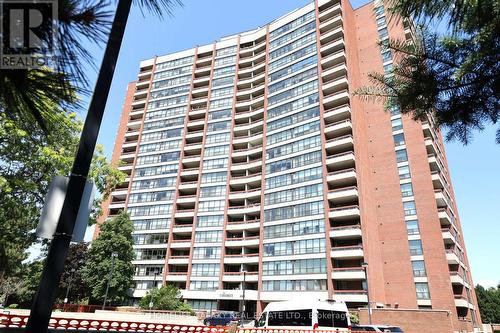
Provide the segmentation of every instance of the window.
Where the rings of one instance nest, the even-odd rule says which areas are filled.
[[[221,254],[221,248],[219,247],[194,247],[193,259],[219,259]]]
[[[297,222],[292,224],[284,224],[264,227],[264,238],[267,239],[286,237],[304,235],[322,233],[324,232],[325,224],[324,220],[319,219],[317,220]]]
[[[266,179],[266,189],[270,189],[299,183],[312,180],[319,179],[322,177],[322,168],[320,167],[313,168],[307,169],[269,178]]]
[[[268,326],[312,326],[312,310],[308,309],[309,310],[303,310],[281,311],[269,311]]]
[[[400,186],[403,198],[404,197],[414,196],[413,195],[413,191],[412,184],[410,183],[404,183],[406,184],[401,184]]]
[[[299,48],[305,45],[314,41],[316,41],[316,36],[315,32],[313,32],[300,38],[289,44],[283,46],[269,53],[269,59],[272,60],[279,57],[280,56]]]
[[[313,152],[286,159],[281,160],[274,162],[266,164],[266,174],[270,174],[286,170],[291,169],[297,168],[302,166],[321,162],[322,158],[320,150]]]
[[[135,231],[140,230],[149,230],[166,229],[169,227],[170,223],[171,220],[167,218],[155,218],[157,219],[137,220],[133,221]]]
[[[405,144],[405,138],[403,133],[398,134],[394,135],[393,134],[394,143],[396,147],[400,146]]]
[[[398,163],[403,162],[409,161],[408,160],[408,158],[406,149],[396,150],[396,159]]]
[[[171,200],[173,197],[174,193],[173,189],[169,191],[148,192],[131,194],[129,198],[129,203],[154,202],[159,201]]]
[[[222,57],[224,58],[219,58],[214,61],[214,67],[218,67],[230,64],[234,64],[236,61],[236,55],[231,55],[233,56]]]
[[[339,311],[324,310],[318,309],[318,326],[340,328],[348,328],[349,326],[347,317],[348,313]]]
[[[289,202],[297,200],[319,196],[323,196],[323,188],[321,183],[293,189],[289,189],[277,192],[270,193],[265,195],[265,204],[267,205],[280,203],[285,202]]]
[[[320,124],[319,119],[318,121],[314,121],[303,125],[292,128],[288,130],[279,132],[275,134],[267,136],[267,145],[272,145],[279,142],[292,139],[298,137],[303,136],[315,132],[319,132],[320,128]]]
[[[382,6],[377,6],[379,7],[375,7],[374,10],[376,16],[378,16],[384,14],[384,7]]]
[[[269,64],[269,71],[271,72],[276,69],[294,61],[307,55],[312,53],[316,53],[317,49],[316,45],[314,44],[309,44],[309,45],[290,54],[274,61]]]
[[[298,123],[305,120],[314,118],[319,116],[320,112],[319,111],[319,107],[315,107],[310,109],[279,119],[274,121],[268,122],[267,127],[267,131],[269,132],[276,129],[285,127],[286,126]]]
[[[196,231],[195,236],[195,242],[205,243],[209,243],[220,242],[222,239],[222,231],[218,230],[214,231]]]
[[[316,147],[320,146],[321,142],[321,139],[319,135],[307,138],[297,141],[266,150],[268,160],[271,159],[290,154],[296,152],[302,151]]]
[[[415,235],[419,234],[419,231],[418,220],[408,220],[410,221],[406,221],[406,223],[407,231],[408,235]]]
[[[326,290],[326,280],[278,280],[274,281],[263,281],[263,290],[266,291],[307,291],[307,290],[311,291],[315,291]]]
[[[393,70],[393,64],[391,63],[389,63],[383,66],[384,72],[387,75],[392,74]]]
[[[185,106],[180,106],[182,107],[178,107],[167,109],[162,109],[154,111],[147,111],[146,113],[145,120],[149,120],[153,119],[162,118],[180,115],[184,115],[187,111],[187,107]]]
[[[423,260],[420,260],[416,261],[412,261],[412,263],[413,275],[416,277],[425,277],[426,275],[426,273],[425,264]]]
[[[213,77],[222,76],[235,73],[236,68],[233,64],[232,66],[224,67],[216,69],[213,70]]]
[[[218,281],[191,281],[189,287],[190,290],[209,290],[207,291],[213,290],[217,290],[219,286],[219,285]]]
[[[231,125],[231,121],[221,121],[223,122],[209,123],[207,126],[207,132],[211,132],[227,130],[230,129]]]
[[[192,65],[188,65],[190,66],[186,66],[168,70],[166,70],[158,72],[158,67],[154,75],[154,80],[170,77],[177,76],[184,74],[191,73],[192,69]]]
[[[407,179],[411,177],[409,166],[400,166],[402,167],[398,167],[399,178],[402,180],[403,179]]]
[[[391,106],[390,112],[391,116],[399,115],[400,114],[400,110],[399,107],[395,106],[393,106],[392,108]]]
[[[196,300],[195,300],[188,300],[188,302],[194,310],[201,310],[212,311],[217,309],[217,301]]]
[[[274,30],[269,33],[269,38],[274,38],[281,34],[282,34],[295,28],[301,25],[307,21],[310,20],[315,17],[315,11],[312,11],[308,13],[304,15],[303,15],[289,23]]]
[[[227,176],[227,172],[214,172],[212,173],[206,173],[202,174],[201,183],[205,183],[222,182],[226,182]]]
[[[236,52],[237,50],[237,46],[230,46],[232,47],[228,47],[216,50],[216,56],[221,56],[231,54]]]
[[[197,219],[197,227],[221,227],[223,224],[224,220],[224,216],[222,215],[211,215],[209,216],[198,216]]]
[[[316,80],[309,82],[289,90],[279,93],[268,98],[268,105],[270,106],[297,96],[314,90],[318,88],[318,82],[319,81]]]
[[[379,35],[380,39],[383,39],[388,36],[388,30],[387,28],[383,28],[379,30]]]
[[[141,168],[137,168],[135,172],[135,177],[153,176],[158,175],[170,174],[177,173],[178,165],[179,164],[170,164],[168,165],[164,165],[151,167]]]
[[[223,168],[227,167],[228,162],[228,158],[217,158],[219,159],[205,160],[203,163],[203,169],[212,169]]]
[[[298,62],[290,66],[284,68],[269,75],[269,78],[270,82],[275,81],[290,74],[297,72],[309,66],[316,65],[317,63],[317,57],[318,56],[314,55]],[[274,85],[273,84],[270,88],[270,89],[269,93],[279,90],[279,88],[277,89],[271,89]],[[292,83],[288,85],[292,85],[294,83]]]
[[[392,59],[392,55],[390,50],[388,50],[383,52],[382,51],[382,56],[383,62],[386,62],[391,60]]]
[[[206,144],[211,144],[224,142],[228,142],[230,138],[230,133],[218,133],[220,134],[215,134],[207,135],[206,138]]]
[[[312,239],[293,241],[286,242],[268,243],[264,245],[264,256],[283,256],[297,254],[303,254],[320,253],[325,251],[325,238],[320,238],[318,239]]]
[[[221,146],[209,147],[204,150],[204,157],[216,156],[223,155],[227,156],[229,153],[229,145],[224,145],[226,146]]]
[[[200,187],[200,198],[205,197],[213,197],[224,196],[226,193],[226,187],[227,186],[224,185],[220,186]]]
[[[220,267],[219,269],[220,264],[192,264],[192,270],[191,275],[194,276],[218,276]]]
[[[415,215],[417,214],[416,210],[416,206],[414,201],[409,201],[407,202],[403,202],[403,206],[405,215],[407,216],[411,215]]]
[[[276,261],[266,262],[263,263],[263,275],[273,276],[276,275],[304,274],[311,274],[326,273],[326,262],[324,258],[322,259],[313,259],[291,260]]]
[[[228,110],[213,111],[209,113],[209,115],[208,119],[211,120],[226,118],[227,118],[231,117],[232,113],[231,109],[226,109]]]
[[[151,189],[165,187],[169,187],[174,185],[176,181],[176,177],[172,177],[168,178],[160,178],[143,180],[139,180],[133,181],[132,186],[132,190],[143,189]]]
[[[212,87],[216,87],[226,85],[233,85],[234,83],[234,76],[229,76],[227,77],[220,78],[218,79],[214,79],[212,82]]]
[[[152,86],[152,89],[157,89],[172,86],[190,82],[191,80],[191,75],[185,75],[187,76],[177,77],[172,79],[168,79],[154,82]]]
[[[424,300],[430,299],[430,297],[428,283],[415,283],[417,298],[418,299],[426,299]]]
[[[275,108],[268,110],[268,115],[267,113],[269,119],[286,113],[294,111],[303,107],[317,103],[319,99],[318,93],[314,93],[312,94],[298,99],[281,105]]]
[[[316,28],[316,23],[315,21],[311,21],[311,22],[276,39],[272,40],[269,44],[269,49],[273,49],[288,42],[293,39],[302,35],[303,35],[312,30]]]
[[[184,95],[180,96],[151,102],[148,103],[148,109],[152,109],[166,107],[173,105],[187,103],[188,99],[188,95]]]
[[[190,89],[190,85],[183,85],[185,86],[180,86],[161,90],[152,92],[150,95],[150,100],[161,98],[173,95],[187,93]]]
[[[170,214],[172,209],[172,205],[152,205],[154,206],[150,206],[128,207],[127,211],[131,217],[136,216],[144,216],[163,215]]]
[[[422,247],[421,240],[411,240],[409,241],[410,253],[412,255],[422,255],[423,253]]]
[[[219,211],[224,210],[225,202],[225,200],[219,200],[215,201],[203,201],[199,202],[198,211],[201,212],[208,212]]]
[[[194,56],[190,56],[182,58],[168,61],[160,63],[157,64],[155,68],[156,71],[163,69],[175,67],[187,64],[191,64],[193,61]]]
[[[401,118],[398,118],[391,121],[392,126],[392,130],[395,131],[403,129],[402,120]]]

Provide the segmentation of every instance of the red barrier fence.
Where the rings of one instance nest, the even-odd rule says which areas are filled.
[[[149,331],[169,333],[226,333],[229,327],[213,327],[207,326],[181,325],[157,323],[149,323],[137,321],[98,320],[69,318],[51,318],[48,328],[55,329],[90,330],[105,331],[144,332]],[[20,328],[25,326],[29,316],[21,315],[0,314],[0,327]]]
[[[150,332],[173,333],[334,333],[347,332],[347,329],[329,330],[297,329],[277,329],[255,328],[238,328],[234,330],[226,326],[215,327],[211,326],[191,325],[182,325],[158,323],[149,323],[136,321],[99,320],[68,318],[50,318],[49,328],[53,329],[76,330],[112,331],[131,332]],[[23,315],[0,314],[0,327],[19,328],[25,327],[29,316]]]

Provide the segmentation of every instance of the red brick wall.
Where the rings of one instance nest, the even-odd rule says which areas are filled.
[[[401,327],[405,333],[429,333],[433,332],[438,333],[453,333],[452,316],[448,311],[438,310],[424,310],[402,309],[372,309],[372,324],[392,325]],[[360,324],[369,324],[367,309],[359,309],[359,314]]]

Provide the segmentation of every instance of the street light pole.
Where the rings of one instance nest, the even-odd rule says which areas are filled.
[[[243,321],[245,310],[245,293],[246,275],[247,271],[243,269],[243,276],[242,293],[242,311],[240,317],[241,323],[243,323]]]
[[[64,305],[66,305],[68,303],[69,299],[68,299],[72,281],[73,281],[74,276],[73,276],[75,272],[75,269],[71,269],[71,275],[69,279],[68,284],[64,301]]]
[[[368,305],[367,304],[369,322],[370,326],[372,323],[371,304],[369,291],[368,278],[368,273],[367,269],[368,267],[368,263],[364,262],[362,264],[363,269],[365,273],[366,288]]]
[[[111,85],[132,2],[132,0],[118,0],[117,8],[113,21],[101,66],[83,127],[78,149],[71,171],[64,201],[55,233],[51,242],[37,292],[31,307],[30,315],[26,327],[26,331],[32,333],[46,333],[47,331],[57,290],[64,267],[65,260],[67,256],[77,216],[90,168],[96,143]]]
[[[113,273],[114,269],[115,259],[118,255],[118,253],[116,252],[112,252],[111,256],[112,260],[111,267],[109,274],[107,283],[106,287],[105,296],[102,308],[102,310],[104,310],[106,305],[109,288]]]

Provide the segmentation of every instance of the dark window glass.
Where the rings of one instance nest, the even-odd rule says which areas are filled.
[[[268,326],[312,326],[312,310],[308,309],[308,310],[281,311],[273,311],[269,312]]]
[[[318,326],[330,327],[341,328],[347,328],[348,326],[347,313],[338,311],[322,310],[318,309]]]

